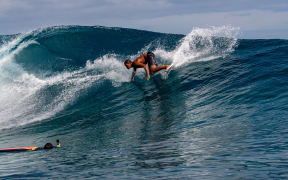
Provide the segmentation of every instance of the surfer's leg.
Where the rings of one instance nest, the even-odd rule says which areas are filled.
[[[162,65],[160,66],[152,65],[151,64],[150,69],[151,74],[154,74],[159,71],[163,69],[168,69],[169,65]]]
[[[159,71],[163,69],[167,69],[170,67],[167,65],[158,66],[156,61],[155,56],[153,53],[149,52],[147,54],[147,59],[148,65],[150,69],[150,73],[153,74],[154,74]]]

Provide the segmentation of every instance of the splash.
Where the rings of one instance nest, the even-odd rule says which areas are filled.
[[[131,74],[132,73],[128,71],[123,64],[124,63],[116,58],[118,57],[114,54],[107,54],[109,55],[104,55],[104,56],[94,60],[94,61],[91,62],[89,59],[86,63],[86,68],[89,69],[93,69],[93,70],[103,74],[104,78],[112,81],[112,82],[115,86],[119,86],[121,83],[125,82],[129,82],[129,78]]]
[[[174,50],[170,51],[166,51],[160,48],[156,49],[155,53],[163,59],[165,63],[169,63],[174,65],[175,67],[179,67],[185,64],[200,61],[208,61],[216,58],[225,56],[233,51],[237,43],[237,38],[239,28],[235,28],[230,26],[221,26],[223,27],[200,28],[195,28],[180,41],[178,45]]]

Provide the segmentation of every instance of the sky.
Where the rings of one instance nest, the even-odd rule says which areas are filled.
[[[227,25],[240,28],[240,38],[277,38],[288,39],[288,0],[190,0],[0,0],[0,34],[11,34],[25,32],[39,28],[58,25],[96,25],[114,27],[123,27],[169,33],[186,34],[196,27],[206,28],[206,27]]]

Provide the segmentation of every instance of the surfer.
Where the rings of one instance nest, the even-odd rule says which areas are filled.
[[[147,78],[148,81],[150,78],[150,74],[154,74],[159,71],[163,69],[169,69],[169,65],[164,65],[158,66],[156,62],[154,53],[150,52],[145,52],[134,60],[133,62],[129,59],[127,59],[124,63],[124,64],[128,70],[129,69],[133,67],[133,71],[134,70],[131,77],[131,81],[135,80],[134,79],[135,73],[136,75],[136,70],[139,68],[144,68],[146,72]],[[148,63],[149,71],[146,65]]]

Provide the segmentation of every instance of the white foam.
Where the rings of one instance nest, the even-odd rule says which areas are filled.
[[[2,57],[8,54],[10,50],[18,44],[20,44],[18,43],[22,40],[22,36],[19,36],[14,39],[8,42],[3,44],[0,48],[0,57]]]
[[[122,61],[118,60],[116,57],[116,55],[106,55],[93,61],[93,63],[90,62],[92,61],[87,61],[86,66],[86,68],[91,69],[91,68],[98,71],[99,72],[103,73],[104,77],[107,79],[111,80],[115,85],[124,82],[129,82],[130,78],[131,72],[127,70]]]
[[[93,61],[87,61],[86,66],[78,70],[70,72],[67,71],[47,78],[41,79],[24,71],[23,68],[16,63],[12,58],[35,41],[29,41],[19,45],[13,52],[0,59],[0,81],[2,85],[0,88],[0,129],[14,127],[46,119],[63,110],[68,105],[74,102],[81,93],[81,91],[87,89],[96,83],[98,83],[106,79],[111,80],[114,86],[118,86],[124,82],[129,82],[131,72],[127,70],[121,61],[117,60],[116,55],[106,55]],[[55,97],[51,97],[51,92],[46,89],[56,87]]]
[[[239,28],[235,28],[230,26],[220,26],[222,27],[199,28],[195,28],[180,41],[178,45],[174,50],[170,51],[166,51],[161,48],[155,49],[155,54],[161,57],[165,62],[165,63],[174,64],[175,67],[179,67],[187,63],[195,62],[200,61],[208,61],[219,57],[224,56],[232,52],[237,42],[237,36]],[[217,42],[212,39],[216,37],[225,37]]]

